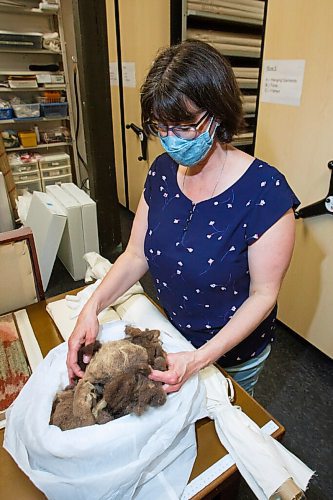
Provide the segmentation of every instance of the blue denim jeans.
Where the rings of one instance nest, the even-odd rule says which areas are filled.
[[[264,366],[265,362],[269,355],[271,351],[271,344],[268,344],[264,351],[257,356],[243,363],[238,365],[225,368],[228,374],[241,386],[253,397],[254,392],[254,388],[259,378],[259,376]]]

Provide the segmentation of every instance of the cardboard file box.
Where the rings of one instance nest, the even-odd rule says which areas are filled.
[[[44,291],[47,288],[59,246],[65,226],[67,218],[65,210],[51,197],[46,193],[34,191],[28,212],[25,225],[30,227],[33,233],[42,280]]]
[[[46,187],[46,192],[60,204],[65,211],[67,216],[67,221],[60,244],[58,252],[58,256],[75,281],[84,279],[86,270],[86,263],[83,258],[85,251],[84,244],[82,216],[80,203],[68,194],[58,185],[50,185]]]
[[[60,188],[73,197],[76,201],[80,203],[82,215],[82,222],[84,242],[84,252],[94,252],[99,253],[99,246],[98,231],[97,220],[96,203],[86,193],[73,183],[62,183]]]

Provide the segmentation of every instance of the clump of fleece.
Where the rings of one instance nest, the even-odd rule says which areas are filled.
[[[151,368],[166,371],[166,357],[159,338],[160,334],[159,330],[142,330],[128,326],[125,330],[126,336],[124,340],[112,341],[103,344],[97,343],[84,347],[79,354],[79,365],[86,368],[84,376],[75,385],[57,393],[51,412],[50,423],[59,427],[64,430],[96,424],[102,424],[131,413],[140,415],[150,406],[162,406],[166,400],[166,395],[160,382],[153,381],[148,378]],[[84,365],[82,361],[84,353],[94,354],[88,365]]]

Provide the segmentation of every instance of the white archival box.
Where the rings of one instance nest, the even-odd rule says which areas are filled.
[[[33,233],[43,286],[44,290],[46,290],[53,267],[56,256],[65,226],[67,218],[65,210],[51,197],[46,193],[34,191],[29,209],[26,217],[25,225],[30,227]]]
[[[94,252],[99,253],[99,244],[98,233],[97,218],[96,205],[95,201],[90,198],[89,195],[73,183],[62,183],[60,188],[72,196],[75,200],[79,202],[81,206],[83,229],[85,253],[90,252]]]
[[[68,194],[58,185],[46,186],[46,191],[65,211],[67,215],[67,220],[58,251],[58,256],[75,281],[84,279],[86,270],[86,263],[83,258],[85,251],[84,244],[82,216],[80,203],[76,201],[73,197]]]

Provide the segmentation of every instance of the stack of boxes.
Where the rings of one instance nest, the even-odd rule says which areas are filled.
[[[23,193],[24,189],[30,192],[37,191],[45,191],[47,186],[57,184],[72,182],[70,156],[66,153],[61,153],[59,154],[54,154],[41,156],[39,159],[31,159],[23,162],[18,159],[11,159],[9,161],[13,175],[14,180],[19,195]]]
[[[60,185],[46,186],[46,193],[40,192],[34,192],[26,219],[26,225],[31,227],[34,237],[44,290],[47,288],[54,262],[57,254],[60,259],[75,281],[84,279],[87,265],[83,257],[85,253],[93,252],[99,253],[99,246],[96,203],[88,195],[71,182]]]

